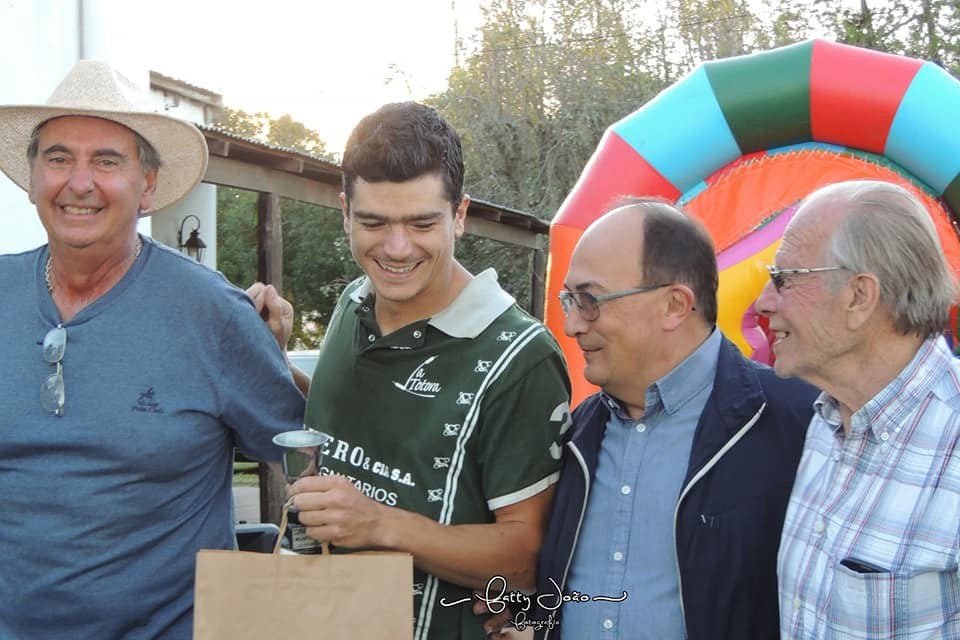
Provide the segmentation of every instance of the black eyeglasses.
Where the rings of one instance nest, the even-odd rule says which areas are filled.
[[[773,265],[767,265],[766,267],[775,288],[778,293],[780,292],[785,283],[785,275],[805,274],[843,270],[847,269],[841,266],[810,268],[796,268],[780,269]]]
[[[604,302],[615,299],[656,290],[667,286],[671,283],[665,283],[656,285],[625,290],[608,294],[595,295],[586,291],[576,291],[564,290],[559,293],[559,299],[561,307],[565,315],[568,315],[575,305],[582,319],[592,322],[599,317],[599,305]]]
[[[62,417],[65,397],[65,390],[62,363],[66,345],[66,331],[61,324],[47,332],[44,339],[42,352],[43,358],[46,362],[56,365],[56,371],[52,373],[42,382],[40,396],[42,406],[44,410],[52,412],[58,417]]]

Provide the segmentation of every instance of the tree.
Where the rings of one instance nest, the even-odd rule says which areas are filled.
[[[758,50],[781,46],[813,37],[826,37],[842,43],[894,54],[909,56],[937,63],[955,75],[960,75],[960,2],[952,0],[858,0],[854,4],[849,0],[774,0],[757,14],[753,36]]]
[[[476,51],[464,58],[464,65],[450,73],[447,90],[430,98],[461,134],[464,148],[468,194],[551,219],[576,180],[607,127],[639,107],[663,86],[659,79],[649,71],[645,61],[655,47],[653,39],[626,19],[639,5],[625,0],[493,0],[485,9],[485,21],[476,38]],[[457,253],[463,263],[474,271],[496,264],[504,287],[526,305],[529,300],[530,251],[519,251],[488,240],[464,239]]]
[[[224,107],[222,116],[218,125],[225,130],[243,137],[309,154],[328,161],[336,161],[335,155],[328,151],[325,143],[316,131],[309,129],[302,123],[293,119],[291,115],[285,114],[275,119],[265,112],[249,113],[243,110]]]
[[[607,126],[639,107],[663,86],[647,69],[643,61],[655,45],[647,37],[637,35],[625,18],[635,6],[625,0],[493,0],[486,9],[486,20],[480,30],[477,51],[466,58],[463,66],[451,72],[447,90],[431,99],[461,133],[465,149],[467,189],[481,197],[549,218],[557,210]]]
[[[257,193],[225,187],[217,187],[217,268],[227,279],[241,287],[246,287],[257,279]]]
[[[468,193],[550,219],[575,183],[606,128],[625,117],[702,62],[782,46],[828,32],[841,42],[936,61],[955,74],[960,73],[960,3],[956,0],[859,0],[859,7],[849,7],[849,0],[651,0],[488,0],[482,24],[463,63],[450,74],[446,90],[430,99],[460,131],[464,145]],[[527,255],[510,252],[495,242],[472,240],[461,243],[461,260],[468,265],[498,264],[505,287],[521,300],[527,290]]]
[[[703,61],[711,60],[746,54],[752,50],[755,43],[754,32],[756,19],[744,0],[676,0],[676,18],[678,25],[678,44],[683,52],[685,65],[690,68]]]
[[[768,4],[766,12],[758,14],[757,19],[756,42],[757,50],[765,50],[788,45],[800,41],[814,32],[814,20],[807,6],[800,4],[795,0],[775,0]]]
[[[281,199],[283,246],[284,295],[297,309],[290,348],[315,348],[319,343],[337,298],[343,287],[359,274],[343,235],[339,211],[287,199]],[[257,244],[257,193],[222,187],[217,190],[218,268],[229,280],[243,287],[251,283],[257,278],[256,248]],[[225,108],[220,126],[236,134],[330,159],[320,136],[287,114],[272,120],[267,113],[250,114],[240,110]]]
[[[859,8],[849,8],[849,0],[771,0],[763,4],[750,0],[488,0],[482,24],[462,65],[450,74],[446,90],[430,99],[461,132],[465,150],[467,190],[479,197],[551,218],[571,189],[606,128],[624,118],[701,62],[781,46],[831,31],[843,42],[937,61],[956,73],[960,68],[960,3],[956,0],[859,0]]]
[[[284,294],[298,312],[295,317],[291,345],[297,348],[316,348],[319,344],[339,295],[347,284],[360,275],[361,271],[352,258],[348,241],[343,232],[341,211],[282,198],[284,254],[283,258]]]
[[[314,348],[319,345],[337,298],[345,285],[361,273],[352,259],[347,241],[342,232],[341,211],[281,198],[283,245],[284,295],[293,305],[296,312],[290,348]],[[244,287],[255,281],[257,276],[256,250],[257,216],[257,193],[222,186],[218,191],[218,269],[232,282]]]
[[[960,73],[960,4],[955,0],[902,0],[895,2],[880,0],[860,0],[858,7],[851,8],[836,0],[826,0],[822,4],[818,13],[819,20],[836,35],[837,41],[887,52],[906,55],[936,62],[956,75]]]

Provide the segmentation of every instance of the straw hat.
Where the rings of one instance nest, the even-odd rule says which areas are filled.
[[[59,116],[92,116],[116,122],[136,132],[153,145],[162,161],[153,198],[153,208],[141,214],[146,215],[177,202],[191,191],[204,176],[208,158],[206,142],[201,132],[192,124],[156,111],[148,95],[128,79],[106,64],[98,61],[80,60],[69,72],[44,105],[16,105],[0,106],[0,168],[12,181],[25,190],[29,189],[31,171],[26,154],[32,132],[41,123]]]

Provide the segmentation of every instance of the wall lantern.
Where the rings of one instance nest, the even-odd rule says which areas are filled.
[[[181,222],[178,232],[178,246],[181,252],[198,262],[202,262],[206,245],[200,237],[198,233],[200,225],[200,220],[196,215],[190,214],[185,217]],[[188,239],[184,243],[183,238],[183,231],[184,225],[191,217],[196,223],[195,228],[191,231]]]

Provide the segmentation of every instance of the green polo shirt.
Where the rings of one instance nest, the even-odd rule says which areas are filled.
[[[384,504],[419,513],[444,524],[492,523],[494,510],[519,502],[548,488],[558,479],[561,434],[569,425],[569,384],[561,349],[543,325],[523,311],[498,284],[492,268],[476,276],[444,311],[382,337],[375,321],[373,289],[364,277],[349,285],[339,301],[321,347],[308,398],[305,424],[333,436],[320,473],[346,475],[364,494]],[[481,619],[471,612],[470,590],[414,570],[414,638],[485,638]]]

